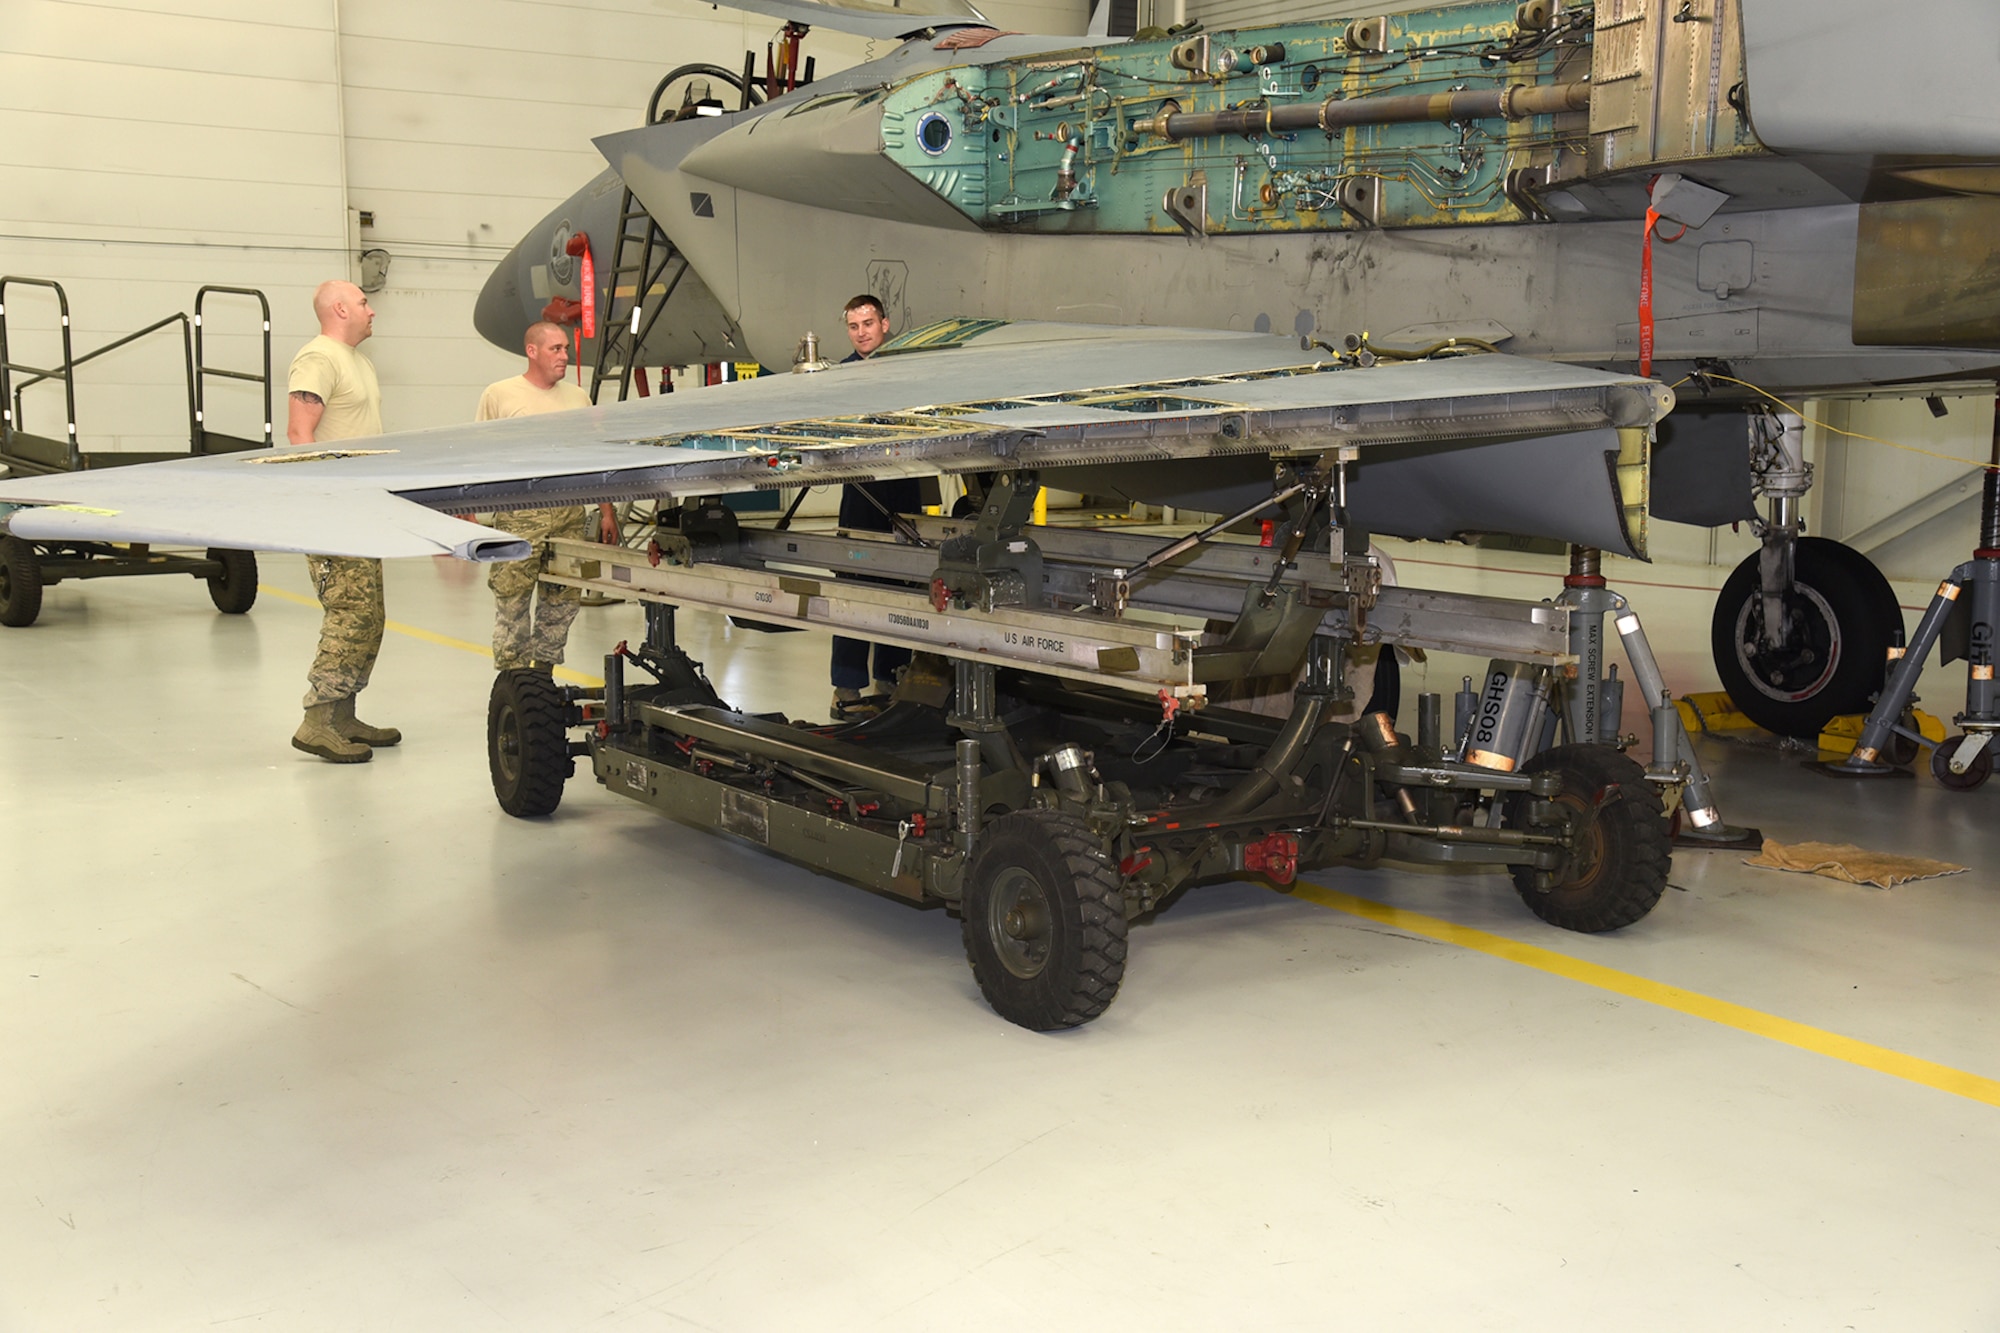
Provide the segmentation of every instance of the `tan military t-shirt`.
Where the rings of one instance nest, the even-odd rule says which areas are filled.
[[[559,381],[548,389],[539,388],[523,375],[489,385],[479,400],[475,418],[476,422],[535,415],[592,406],[587,392],[570,381]],[[491,525],[509,533],[542,542],[554,536],[586,538],[590,510],[584,507],[566,508],[520,511],[499,511],[492,515]],[[489,569],[489,583],[495,583],[503,577],[500,564]]]
[[[368,358],[350,345],[322,334],[311,339],[292,360],[288,376],[288,392],[308,392],[317,395],[325,406],[313,435],[316,443],[381,435],[380,394],[375,370]]]
[[[589,396],[582,388],[568,381],[559,381],[548,389],[540,388],[523,375],[489,385],[483,392],[478,404],[475,420],[482,421],[542,414],[591,406]]]

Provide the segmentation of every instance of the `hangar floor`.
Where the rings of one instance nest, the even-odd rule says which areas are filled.
[[[223,618],[185,581],[124,580],[52,589],[38,626],[0,633],[0,733],[5,735],[1,1124],[0,1327],[8,1330],[357,1329],[1278,1329],[1964,1330],[2000,1327],[2000,897],[1993,875],[1995,785],[1964,795],[1918,780],[1847,785],[1802,772],[1797,752],[1704,738],[1727,816],[1785,842],[1821,838],[1956,860],[1971,872],[1885,891],[1743,867],[1740,853],[1681,852],[1659,909],[1614,937],[1565,936],[1530,918],[1500,875],[1326,871],[1291,896],[1251,882],[1202,889],[1136,930],[1124,993],[1100,1021],[1067,1035],[1038,1037],[994,1018],[976,994],[953,920],[824,880],[737,842],[676,827],[579,779],[552,820],[510,821],[487,792],[483,739],[489,602],[477,570],[444,562],[390,566],[391,636],[362,713],[409,736],[367,766],[328,766],[286,745],[317,621],[297,558],[270,557],[255,611]],[[806,714],[825,705],[823,640],[742,633],[690,614],[684,638],[732,700]],[[1647,617],[1676,688],[1704,688],[1709,570],[1622,566],[1612,572]],[[1462,572],[1427,547],[1403,551],[1403,580],[1546,596],[1554,578]],[[640,627],[634,606],[587,610],[571,647],[581,669]],[[1456,688],[1457,667],[1439,661],[1406,676],[1406,690]],[[1949,716],[1960,680],[1934,671],[1925,707]]]

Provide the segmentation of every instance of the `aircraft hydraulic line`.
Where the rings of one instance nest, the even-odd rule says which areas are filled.
[[[1331,98],[1316,104],[1258,107],[1199,113],[1183,113],[1171,104],[1155,116],[1135,123],[1135,130],[1175,141],[1221,135],[1247,135],[1314,129],[1331,132],[1355,125],[1504,118],[1510,120],[1582,110],[1589,106],[1590,84],[1586,81],[1547,85],[1512,85],[1502,89],[1350,99]]]

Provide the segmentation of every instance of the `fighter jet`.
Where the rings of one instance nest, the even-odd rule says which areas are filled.
[[[883,57],[757,105],[726,87],[700,117],[669,104],[656,123],[598,140],[611,167],[526,237],[490,279],[476,312],[481,333],[506,347],[555,300],[602,310],[612,367],[750,358],[783,368],[799,339],[859,290],[882,297],[897,329],[951,317],[1246,330],[1389,357],[1451,344],[1660,378],[1682,397],[1652,452],[1650,508],[1659,518],[1710,525],[1748,520],[1765,541],[1730,577],[1713,616],[1717,670],[1743,710],[1774,731],[1811,736],[1834,714],[1862,710],[1902,620],[1886,581],[1858,552],[1802,532],[1798,501],[1810,484],[1790,403],[1996,373],[2000,353],[2000,83],[1989,77],[2000,12],[1982,0],[1939,0],[1886,16],[1858,0],[1625,0],[1471,3],[1344,23],[1306,23],[1125,42],[996,33],[976,15],[780,0],[744,0],[743,9],[902,41]],[[1265,480],[1247,461],[1092,473],[1092,491],[1223,512]],[[615,276],[625,187],[664,236],[650,274]],[[598,290],[583,291],[576,249],[595,251]],[[1507,528],[1495,512],[1464,515],[1466,534]],[[1504,493],[1541,484],[1525,472],[1501,481]]]

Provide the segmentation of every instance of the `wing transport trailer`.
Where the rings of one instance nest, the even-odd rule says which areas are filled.
[[[1032,1030],[1062,1029],[1092,1020],[1112,1002],[1125,972],[1129,925],[1200,882],[1259,876],[1284,886],[1306,868],[1398,862],[1506,867],[1526,908],[1555,926],[1586,932],[1615,930],[1645,917],[1666,886],[1676,816],[1716,845],[1746,836],[1724,825],[1675,709],[1656,708],[1649,745],[1617,732],[1623,683],[1604,663],[1604,621],[1611,617],[1645,697],[1663,702],[1665,689],[1636,614],[1599,576],[1597,551],[1576,547],[1562,593],[1543,603],[1383,586],[1364,534],[1339,526],[1338,477],[1282,477],[1270,500],[1182,540],[1029,524],[1036,474],[993,472],[977,513],[965,519],[916,518],[892,541],[747,526],[717,500],[671,508],[643,551],[559,540],[548,563],[551,580],[643,601],[648,637],[607,656],[602,688],[566,687],[531,669],[497,676],[487,718],[491,777],[501,807],[523,818],[553,813],[579,757],[602,786],[688,824],[746,839],[823,873],[958,916],[976,981],[998,1014]],[[764,628],[822,628],[914,649],[915,658],[885,709],[866,719],[827,726],[732,709],[675,641],[676,607],[710,608]],[[1369,660],[1400,646],[1488,657],[1486,675],[1452,700],[1420,694],[1413,735],[1397,730],[1394,705],[1368,707]],[[1227,528],[1269,518],[1268,546],[1229,538]]]

